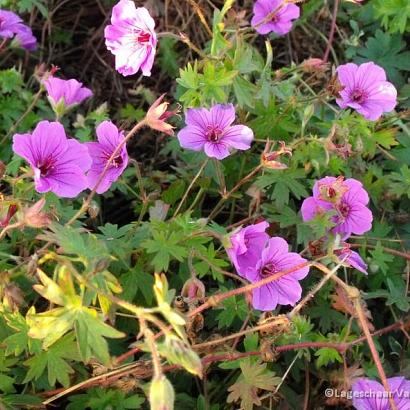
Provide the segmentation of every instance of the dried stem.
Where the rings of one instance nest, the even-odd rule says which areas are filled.
[[[337,271],[342,265],[344,261],[342,261],[330,271],[322,279],[299,303],[295,306],[289,314],[289,317],[293,318],[292,317],[299,313],[299,312],[315,295],[325,284]]]
[[[43,393],[45,397],[51,397],[42,404],[48,404],[74,391],[95,386],[108,386],[120,378],[131,374],[138,378],[144,379],[152,376],[152,367],[148,365],[143,361],[139,361],[128,365],[122,366],[107,373],[97,376],[66,389],[62,388]],[[364,336],[350,342],[335,343],[329,342],[304,342],[293,344],[279,346],[275,347],[277,352],[285,352],[295,350],[311,348],[332,348],[341,353],[354,346],[366,341],[366,337]],[[202,358],[202,364],[204,365],[222,361],[232,361],[248,357],[260,355],[260,351],[251,351],[249,352],[234,352],[210,354]],[[388,333],[397,330],[410,328],[410,320],[405,323],[400,321],[374,332],[371,336],[373,337]],[[161,371],[166,372],[180,369],[174,365],[172,366],[164,366]]]
[[[331,49],[334,37],[336,26],[337,15],[339,6],[339,1],[341,0],[335,0],[334,3],[331,26],[328,40],[326,49],[323,57],[323,61],[327,63],[329,55]]]
[[[368,322],[362,307],[360,297],[360,293],[356,288],[357,296],[353,300],[359,323],[365,335],[374,361],[382,383],[386,392],[388,393],[388,397],[392,410],[397,410],[397,405],[396,407],[395,401],[391,393],[389,385],[383,368],[380,359],[380,357],[376,348],[371,334],[369,330]]]
[[[401,257],[410,261],[410,253],[408,252],[402,252],[395,249],[394,249],[383,247],[383,251],[387,253],[389,253],[396,256]],[[373,245],[367,244],[350,244],[350,247],[353,248],[359,248],[363,247],[369,249],[373,249],[377,248]]]

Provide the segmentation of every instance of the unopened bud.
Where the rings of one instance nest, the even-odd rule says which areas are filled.
[[[301,65],[303,71],[307,73],[320,73],[325,72],[328,68],[329,64],[327,63],[323,60],[319,58],[310,58],[308,59],[303,61]]]
[[[1,161],[0,162],[0,179],[2,179],[5,173],[6,168],[5,164]]]
[[[23,218],[24,224],[30,227],[35,228],[40,228],[47,227],[51,222],[50,217],[45,213],[41,211],[45,204],[45,200],[46,199],[42,198],[32,206],[23,210],[23,214],[24,214]]]
[[[202,281],[194,277],[188,279],[183,286],[181,294],[184,297],[192,300],[193,299],[200,299],[205,297],[205,287]]]
[[[23,293],[21,289],[15,284],[11,282],[11,283],[7,284],[4,289],[4,298],[3,303],[7,305],[12,311],[18,311],[19,307],[25,304],[25,301]]]
[[[151,410],[173,410],[175,397],[174,390],[172,385],[169,381],[164,375],[159,375],[161,376],[154,377],[150,385],[149,394],[149,398],[150,406]]]
[[[169,336],[161,347],[162,353],[160,349],[160,354],[165,357],[172,364],[177,364],[182,366],[189,372],[202,378],[202,364],[201,360],[195,351],[193,351],[187,343],[182,340],[172,336]]]
[[[11,219],[16,213],[18,209],[17,205],[15,204],[13,204],[9,206],[8,209],[6,216],[4,218],[0,219],[0,227],[5,227],[9,225]]]
[[[98,204],[94,201],[91,201],[91,202],[88,208],[88,212],[89,216],[93,219],[96,219],[100,212],[100,208]]]

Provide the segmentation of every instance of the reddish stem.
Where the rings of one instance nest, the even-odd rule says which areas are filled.
[[[334,8],[333,10],[331,26],[327,45],[323,58],[323,62],[326,63],[328,60],[329,55],[332,44],[333,43],[336,26],[337,15],[338,11],[339,4],[339,0],[335,0],[334,4]]]

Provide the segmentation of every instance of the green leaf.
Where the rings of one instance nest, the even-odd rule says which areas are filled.
[[[227,399],[228,403],[236,402],[240,401],[241,409],[248,410],[252,410],[254,405],[258,406],[261,405],[261,401],[259,397],[259,390],[273,391],[275,388],[281,381],[281,377],[274,377],[274,373],[266,369],[267,364],[259,362],[253,363],[249,359],[241,361],[240,366],[242,373],[238,378],[235,383],[228,388],[230,393]]]
[[[223,21],[224,18],[229,9],[233,6],[235,0],[225,0],[224,5],[221,11],[217,10],[214,11],[213,22],[213,36],[211,46],[211,55],[215,56],[221,51],[226,50],[230,43],[223,37],[222,33],[224,28]]]
[[[164,232],[154,231],[152,240],[147,240],[142,243],[142,246],[151,254],[155,254],[151,262],[157,272],[168,271],[170,261],[172,257],[180,261],[182,261],[188,254],[187,249],[179,245],[180,238],[177,232],[173,232],[168,235]]]
[[[256,88],[254,84],[242,77],[238,76],[234,78],[233,83],[234,92],[237,100],[240,107],[245,107],[245,106],[253,108],[254,107],[254,103]]]
[[[403,76],[399,71],[410,71],[410,51],[403,51],[406,47],[406,43],[399,34],[391,35],[387,33],[383,33],[381,30],[377,30],[374,37],[371,37],[366,43],[366,47],[364,47],[357,49],[357,56],[353,61],[360,63],[372,61],[381,66],[387,71],[389,81],[390,80],[399,86],[403,85],[404,81]]]
[[[50,227],[51,232],[41,235],[41,239],[55,243],[59,245],[63,249],[65,254],[78,256],[83,263],[91,268],[111,258],[111,256],[104,242],[97,239],[97,236],[89,233],[82,233],[79,229],[69,226],[64,226],[54,223]]]
[[[321,348],[315,352],[315,356],[319,357],[318,358],[316,362],[317,367],[319,368],[335,362],[342,363],[343,363],[343,360],[340,354],[337,350],[330,348]]]
[[[381,18],[383,27],[392,33],[397,32],[403,33],[410,30],[410,3],[406,0],[376,0],[373,4],[374,11],[377,18]]]
[[[107,342],[104,337],[113,338],[120,338],[126,336],[121,332],[117,331],[117,330],[101,321],[94,310],[86,308],[84,308],[77,312],[75,326],[77,340],[81,358],[84,362],[88,362],[93,355],[100,361],[105,364],[109,363],[110,359]]]
[[[222,303],[222,309],[217,317],[218,324],[218,328],[222,328],[231,326],[233,322],[237,319],[244,320],[248,314],[248,310],[246,302],[244,298],[242,297],[233,296],[224,300]]]
[[[85,394],[80,394],[69,396],[68,398],[70,402],[66,408],[66,410],[104,410],[113,409],[118,410],[141,409],[141,405],[145,402],[145,398],[135,394],[127,397],[125,392],[118,389],[97,388],[93,388],[88,390]]]
[[[388,273],[390,263],[394,260],[394,256],[391,255],[384,251],[384,249],[380,241],[379,240],[376,244],[375,249],[370,251],[370,253],[372,256],[372,260],[371,264],[375,266],[377,266],[377,270],[379,270],[384,273]]]
[[[290,169],[286,170],[269,170],[263,175],[257,178],[256,185],[268,192],[270,192],[270,198],[275,201],[279,209],[282,208],[289,203],[289,196],[291,192],[297,199],[308,196],[308,193],[303,185],[297,180],[305,178],[305,172],[301,169]]]
[[[13,67],[13,68],[5,70],[1,70],[0,73],[0,87],[1,93],[9,93],[17,90],[21,87],[22,83],[22,77],[20,73]]]
[[[181,199],[185,192],[186,188],[186,184],[184,180],[182,179],[178,179],[172,183],[162,195],[162,200],[166,203],[172,205],[173,205],[180,199]]]
[[[28,334],[30,328],[27,323],[25,319],[19,312],[13,313],[7,313],[3,315],[9,327],[17,332],[7,337],[3,342],[6,346],[6,355],[13,354],[17,356],[24,352],[31,353],[29,354],[38,353],[41,351],[41,343],[39,340],[31,338]]]
[[[2,407],[6,410],[20,410],[26,407],[41,408],[41,404],[43,400],[39,397],[26,394],[11,394],[9,395],[3,395],[0,399],[0,407]]]
[[[55,385],[57,381],[65,387],[68,387],[70,383],[69,375],[75,372],[67,362],[67,360],[79,360],[78,348],[75,342],[74,334],[70,333],[64,337],[47,350],[37,354],[23,363],[30,368],[29,369],[23,383],[26,383],[32,380],[38,380],[47,368],[48,381],[51,386]]]

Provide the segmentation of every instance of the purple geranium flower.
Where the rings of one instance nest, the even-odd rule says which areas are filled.
[[[74,79],[66,80],[61,79],[51,76],[46,80],[45,79],[44,84],[48,93],[48,98],[51,100],[52,104],[56,105],[62,101],[67,108],[74,105],[79,104],[84,100],[92,96],[92,91],[89,89],[83,86],[83,84]]]
[[[332,211],[334,214],[331,219],[334,224],[333,233],[339,233],[344,240],[352,234],[362,234],[370,230],[372,225],[372,213],[367,206],[369,199],[368,195],[360,182],[352,178],[345,180],[333,177],[325,177],[315,183],[313,190],[313,196],[304,200],[301,209],[302,216],[304,221],[311,220],[319,213]]]
[[[265,231],[269,225],[266,221],[247,226],[234,233],[230,238],[230,246],[227,250],[227,254],[234,265],[237,271],[241,276],[246,277],[246,273],[249,268],[254,268],[261,257],[262,252],[270,236]]]
[[[337,104],[343,109],[349,107],[354,109],[369,120],[377,120],[385,112],[389,112],[393,110],[397,103],[397,90],[391,83],[386,81],[386,74],[383,68],[371,62],[358,65],[350,63],[337,67],[338,79],[343,89],[340,93],[340,98],[336,99]]]
[[[335,250],[335,254],[336,254],[340,261],[344,261],[344,264],[358,270],[367,275],[367,271],[368,267],[361,257],[357,252],[351,250],[348,244],[344,243],[342,249]]]
[[[56,113],[62,114],[76,105],[81,103],[84,100],[92,96],[92,91],[85,87],[84,88],[82,83],[74,79],[66,80],[61,79],[51,76],[44,81],[44,85],[48,93],[48,98],[52,106]]]
[[[107,164],[109,159],[120,143],[124,140],[124,136],[111,121],[104,121],[97,127],[96,131],[98,139],[98,142],[90,142],[86,143],[92,158],[92,165],[88,175],[88,185],[90,189],[94,189],[98,182]],[[119,177],[122,174],[128,163],[128,156],[126,146],[124,143],[121,150],[111,163],[104,177],[99,184],[96,191],[99,194],[106,192],[110,187]]]
[[[30,28],[26,26],[23,26],[21,30],[17,33],[15,38],[19,45],[29,51],[33,51],[36,50],[37,46],[37,41],[32,32]]]
[[[204,108],[194,109],[188,109],[186,113],[185,120],[187,126],[180,131],[177,136],[181,146],[184,148],[196,151],[203,150],[208,157],[212,157],[221,160],[230,155],[230,149],[233,148],[241,150],[248,150],[254,137],[253,132],[249,127],[242,125],[231,125],[235,119],[235,107],[231,104],[224,105],[218,104],[213,106],[210,110]]]
[[[390,410],[391,407],[389,402],[388,395],[381,383],[370,379],[363,378],[358,380],[353,384],[352,388],[353,406],[358,410]],[[387,380],[394,400],[398,410],[410,410],[410,382],[403,377],[394,377]]]
[[[85,174],[91,166],[91,159],[86,146],[73,139],[67,139],[64,128],[60,123],[56,122],[40,121],[32,134],[15,134],[13,138],[13,151],[27,161],[33,169],[34,173],[35,187],[38,192],[42,193],[50,191],[61,197],[66,197],[71,198],[76,196],[88,186]]]
[[[12,38],[20,28],[23,23],[21,18],[13,12],[5,10],[0,10],[0,37],[5,38]]]
[[[259,34],[267,34],[271,32],[274,32],[279,35],[283,35],[289,32],[292,27],[292,21],[300,17],[300,9],[296,4],[289,3],[285,0],[257,0],[254,5],[253,10],[254,15],[251,21],[251,24]]]
[[[25,25],[20,17],[13,12],[5,10],[0,10],[0,38],[12,38],[15,36],[18,44],[22,47],[30,51],[35,50],[37,43],[36,39],[33,35],[31,28]]]
[[[299,281],[307,276],[310,267],[306,266],[283,276],[277,280],[253,290],[253,294],[252,303],[254,308],[263,311],[269,311],[275,309],[277,305],[293,305],[300,300],[302,291]],[[246,278],[252,283],[256,282],[278,272],[290,269],[307,261],[296,253],[289,252],[288,247],[288,243],[283,239],[279,237],[273,237],[268,240],[267,245],[262,252],[261,257],[254,267],[247,270],[246,274]]]
[[[115,55],[115,62],[116,70],[124,76],[135,74],[141,68],[143,76],[150,76],[156,51],[157,39],[154,29],[156,24],[145,7],[136,8],[134,2],[129,0],[121,0],[112,10],[111,24],[105,28],[106,47]]]

